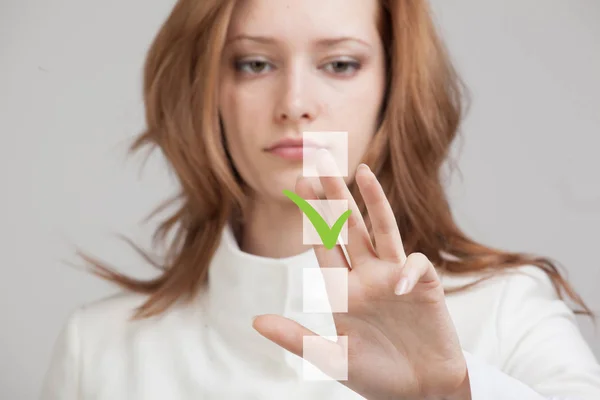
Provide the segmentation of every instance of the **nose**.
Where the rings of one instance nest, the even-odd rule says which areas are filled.
[[[282,78],[281,91],[281,95],[276,107],[276,118],[279,123],[300,124],[313,121],[319,112],[319,108],[318,101],[315,97],[310,82],[310,73],[299,68],[289,72]]]

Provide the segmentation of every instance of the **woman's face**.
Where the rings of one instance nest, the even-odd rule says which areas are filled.
[[[375,0],[240,0],[235,7],[223,55],[219,96],[219,109],[230,154],[237,170],[256,195],[265,200],[283,198],[283,189],[294,190],[296,180],[303,172],[303,161],[294,155],[294,149],[268,151],[272,146],[285,138],[302,139],[304,132],[347,132],[347,166],[349,175],[353,176],[375,130],[384,95],[385,75],[384,51],[376,24],[379,2]]]

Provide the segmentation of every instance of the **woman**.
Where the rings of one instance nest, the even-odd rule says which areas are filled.
[[[174,229],[173,243],[161,264],[145,256],[163,270],[157,278],[146,282],[130,278],[85,255],[95,273],[120,285],[125,291],[74,310],[59,338],[43,388],[43,399],[338,399],[542,399],[552,397],[600,399],[600,367],[578,330],[573,313],[562,300],[561,288],[590,316],[591,312],[548,259],[493,250],[470,239],[454,224],[439,175],[461,121],[461,85],[436,33],[425,1],[409,0],[179,0],[154,41],[145,66],[145,102],[148,128],[132,148],[152,143],[162,150],[182,184],[178,210],[160,227],[155,238],[164,239]],[[348,201],[347,241],[332,248],[304,244],[303,212],[298,198]],[[347,132],[347,177],[303,178],[302,132]],[[347,310],[317,313],[305,312],[304,296],[322,288],[331,301],[334,290],[347,289]],[[319,171],[340,165],[326,153],[318,162]],[[343,284],[325,278],[330,267],[342,273]],[[322,279],[305,279],[309,269],[322,272]],[[324,375],[309,377],[310,365]]]

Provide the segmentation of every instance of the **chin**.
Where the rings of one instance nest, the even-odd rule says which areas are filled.
[[[283,194],[283,190],[288,190],[296,192],[295,188],[297,179],[302,175],[302,168],[298,169],[283,171],[265,176],[265,180],[263,183],[264,190],[272,197],[279,199],[289,199]],[[324,190],[318,177],[309,177],[307,178],[312,185],[318,199],[326,199]],[[349,177],[343,177],[347,185],[351,178]]]

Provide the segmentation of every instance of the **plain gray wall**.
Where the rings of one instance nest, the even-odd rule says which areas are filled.
[[[174,1],[0,0],[0,105],[1,159],[0,236],[2,263],[0,299],[0,399],[36,399],[54,341],[69,312],[78,305],[111,293],[114,289],[98,279],[67,266],[61,260],[74,261],[72,244],[79,245],[128,272],[143,277],[155,274],[114,233],[123,233],[148,246],[154,225],[138,224],[157,204],[175,191],[175,186],[159,156],[152,157],[140,176],[143,157],[125,158],[127,143],[144,127],[140,72],[149,43]],[[435,0],[434,10],[457,66],[472,91],[473,103],[462,130],[465,138],[459,155],[462,175],[455,175],[448,190],[458,221],[469,234],[485,243],[511,250],[536,252],[555,258],[567,267],[571,282],[596,313],[600,311],[600,268],[599,263],[600,189],[598,148],[600,144],[600,23],[599,0]],[[596,353],[600,357],[600,335],[594,333],[591,324],[582,319],[581,327]]]

